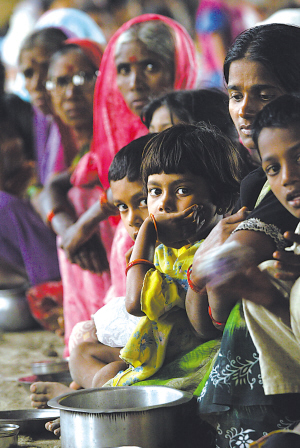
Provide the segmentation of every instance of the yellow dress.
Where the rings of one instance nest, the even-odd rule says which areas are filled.
[[[141,308],[145,315],[140,320],[125,347],[121,350],[120,357],[129,364],[129,368],[117,374],[112,382],[112,386],[127,386],[149,378],[161,368],[165,360],[170,361],[181,353],[187,352],[199,345],[199,341],[192,329],[185,310],[185,299],[188,287],[187,278],[188,267],[192,264],[194,255],[201,242],[200,241],[192,245],[185,246],[177,250],[161,245],[156,248],[154,262],[156,269],[150,269],[145,276],[141,293]]]

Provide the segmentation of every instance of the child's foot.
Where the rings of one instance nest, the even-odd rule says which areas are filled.
[[[47,402],[51,399],[56,397],[62,394],[75,391],[71,388],[63,384],[55,382],[35,382],[30,386],[30,390],[32,393],[30,397],[31,401],[31,406],[35,408],[43,408],[47,407]]]
[[[52,421],[50,421],[45,424],[45,428],[49,431],[54,433],[56,436],[60,437],[61,433],[60,428],[60,418],[57,419]]]

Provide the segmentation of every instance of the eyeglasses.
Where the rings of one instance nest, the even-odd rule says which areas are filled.
[[[61,76],[56,78],[48,79],[46,82],[45,86],[47,90],[56,94],[61,94],[65,93],[69,85],[71,84],[74,86],[79,87],[83,90],[88,90],[93,86],[95,79],[99,74],[99,70],[93,73],[80,72],[71,76]]]

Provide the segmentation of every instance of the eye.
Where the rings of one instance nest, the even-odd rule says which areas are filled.
[[[278,164],[274,164],[272,165],[268,165],[264,170],[267,175],[271,177],[277,175],[280,170],[280,165]]]
[[[229,99],[234,99],[232,100],[238,101],[242,100],[243,96],[241,92],[233,91],[235,92],[229,92]]]
[[[30,79],[32,78],[34,73],[33,69],[29,68],[25,70],[24,69],[23,74],[26,79]]]
[[[68,86],[69,82],[70,82],[70,78],[67,76],[60,76],[62,77],[57,77],[56,81],[56,85],[59,87],[64,87]]]
[[[159,196],[161,193],[162,192],[160,188],[154,187],[156,188],[151,188],[148,190],[148,194],[153,197]]]
[[[130,72],[130,64],[122,63],[117,66],[117,74],[120,75],[125,76],[129,74]]]
[[[139,207],[143,208],[147,207],[147,198],[144,198],[140,200]]]
[[[271,101],[277,97],[277,96],[273,94],[270,94],[262,92],[261,91],[260,96],[261,100],[265,102],[267,102]]]
[[[181,187],[177,189],[177,193],[180,195],[186,195],[190,194],[190,189],[186,187]]]
[[[120,213],[127,211],[128,209],[127,205],[123,203],[119,204],[116,204],[116,206],[118,209]]]

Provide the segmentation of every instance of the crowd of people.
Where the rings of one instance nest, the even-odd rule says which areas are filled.
[[[162,385],[192,392],[197,400],[197,426],[191,447],[202,446],[206,448],[297,447],[300,440],[300,346],[299,278],[300,160],[300,28],[297,24],[297,6],[283,10],[283,20],[271,17],[273,1],[264,12],[250,3],[201,0],[194,9],[194,33],[172,16],[145,2],[142,12],[124,21],[109,35],[86,12],[72,8],[54,9],[43,14],[21,43],[18,56],[18,79],[13,92],[8,90],[6,63],[2,62],[0,73],[0,285],[5,288],[28,282],[27,298],[33,315],[43,328],[57,332],[64,340],[72,381],[69,386],[44,381],[31,384],[32,407],[46,408],[48,399],[83,388]],[[47,423],[47,429],[60,435],[59,421]],[[250,8],[256,19],[247,24],[245,19]]]

